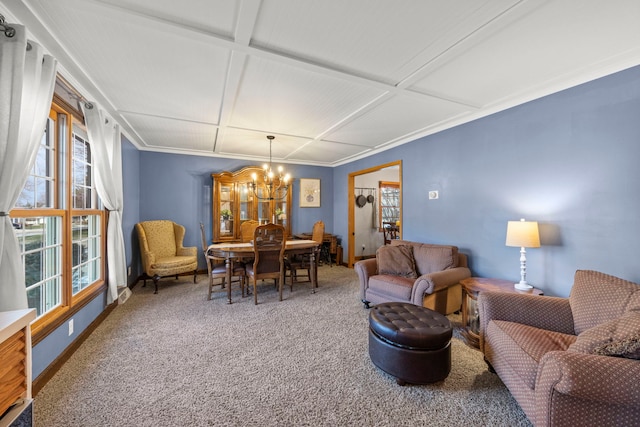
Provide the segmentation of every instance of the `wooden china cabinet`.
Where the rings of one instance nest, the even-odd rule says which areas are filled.
[[[267,188],[263,180],[263,169],[259,167],[247,167],[235,172],[224,172],[212,174],[213,182],[212,208],[213,242],[239,241],[241,239],[240,232],[240,223],[250,220],[257,220],[259,224],[276,223],[284,226],[287,237],[291,235],[291,197],[292,187],[291,183],[283,198],[275,198],[269,199]],[[252,173],[257,175],[257,186],[255,194],[252,186]]]

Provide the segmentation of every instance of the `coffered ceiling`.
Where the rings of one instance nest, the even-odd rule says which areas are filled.
[[[269,155],[268,134],[277,136],[272,146],[274,161],[327,166],[335,166],[575,85],[640,64],[640,2],[636,0],[458,0],[454,1],[320,0],[0,0],[0,13],[27,26],[31,35],[59,60],[61,74],[91,99],[95,100],[120,122],[127,136],[139,149],[264,161]]]

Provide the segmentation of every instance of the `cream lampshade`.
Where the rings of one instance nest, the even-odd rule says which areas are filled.
[[[540,247],[538,223],[534,221],[526,221],[522,219],[519,221],[508,221],[506,240],[506,246],[520,247],[520,263],[521,279],[519,283],[514,284],[514,288],[522,290],[528,290],[533,288],[526,282],[526,253],[525,248],[536,248]]]

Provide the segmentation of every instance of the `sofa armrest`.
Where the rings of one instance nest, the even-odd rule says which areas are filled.
[[[181,246],[177,248],[177,255],[180,256],[197,256],[197,248],[195,247],[183,247]]]
[[[516,293],[510,293],[486,291],[479,294],[478,299],[478,306],[480,321],[480,335],[482,336],[490,320],[501,320],[519,323],[542,329],[575,335],[572,315],[569,300],[565,298]]]
[[[375,258],[371,258],[359,261],[354,264],[354,268],[358,275],[360,283],[360,292],[361,300],[365,300],[365,292],[368,287],[369,276],[370,277],[377,274],[377,262]]]
[[[458,267],[422,275],[416,279],[412,288],[411,301],[413,304],[422,306],[424,296],[430,294],[458,283],[463,279],[471,276],[470,270],[466,267]]]
[[[146,252],[142,254],[143,268],[146,274],[149,275],[150,270],[154,265],[156,261],[156,259],[155,255],[151,252]]]
[[[546,411],[553,406],[554,393],[560,393],[573,398],[613,405],[621,405],[631,407],[640,408],[640,400],[637,392],[640,381],[640,363],[636,360],[567,351],[553,351],[544,355],[540,361],[535,387],[536,401],[541,402],[550,402],[541,410]]]

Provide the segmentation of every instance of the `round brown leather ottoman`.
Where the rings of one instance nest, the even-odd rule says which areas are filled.
[[[376,366],[396,378],[398,384],[402,385],[406,383],[421,384],[426,384],[444,380],[449,374],[451,367],[451,357],[450,342],[452,335],[452,328],[450,322],[444,315],[429,309],[408,303],[396,302],[380,303],[372,308],[369,315],[369,354],[372,361]]]

